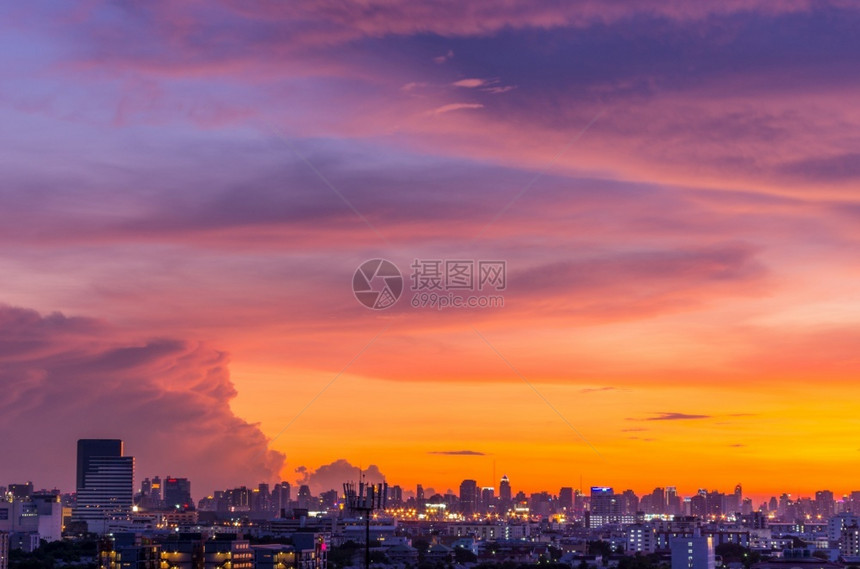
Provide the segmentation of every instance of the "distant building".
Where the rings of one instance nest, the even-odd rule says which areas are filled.
[[[460,507],[461,513],[465,516],[469,516],[478,512],[478,502],[479,500],[477,482],[474,480],[468,479],[461,482],[459,495]]]
[[[167,477],[164,481],[163,487],[164,489],[164,498],[165,508],[170,509],[189,510],[194,509],[194,504],[191,495],[191,482],[186,478],[179,478]]]
[[[689,537],[680,537],[670,540],[671,560],[671,569],[715,569],[715,558],[712,538],[693,535]]]
[[[505,511],[511,507],[512,503],[512,494],[510,482],[507,476],[503,475],[500,482],[499,489],[499,497],[501,510]]]
[[[590,528],[597,528],[609,523],[617,523],[620,519],[620,506],[618,498],[611,487],[591,487],[589,525]]]
[[[568,512],[572,512],[573,508],[573,487],[561,487],[559,494],[559,506],[564,509]]]
[[[33,492],[33,485],[31,481],[23,484],[9,484],[7,491],[12,500],[19,500],[24,501],[29,500]]]

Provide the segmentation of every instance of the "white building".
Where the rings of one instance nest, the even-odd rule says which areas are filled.
[[[860,516],[850,513],[843,513],[832,517],[828,521],[827,537],[831,548],[840,547],[840,541],[842,536],[842,532],[845,528],[856,525],[860,525]]]
[[[58,501],[45,499],[33,501],[0,502],[0,531],[12,533],[27,533],[37,534],[39,539],[43,539],[50,542],[60,540],[63,526],[63,513],[62,504]]]
[[[839,542],[839,547],[840,553],[844,558],[853,557],[860,557],[860,527],[853,525],[843,529],[841,533],[841,538]]]
[[[653,526],[649,524],[634,524],[625,527],[626,539],[626,551],[629,553],[653,553],[656,549],[656,532]]]
[[[695,535],[690,537],[683,537],[675,538],[670,541],[671,555],[671,569],[715,569],[715,559],[713,541],[711,537],[703,537]]]

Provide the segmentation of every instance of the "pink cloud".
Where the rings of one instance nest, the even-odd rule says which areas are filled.
[[[126,338],[103,322],[56,313],[46,316],[24,309],[0,306],[0,378],[5,389],[0,424],[4,430],[27,434],[21,437],[4,437],[0,444],[0,452],[16,460],[6,462],[4,475],[13,479],[33,479],[38,486],[58,486],[68,491],[73,490],[75,441],[79,438],[122,438],[128,455],[136,456],[137,477],[169,474],[187,476],[192,480],[195,499],[209,493],[215,488],[276,479],[285,457],[268,449],[267,441],[258,427],[233,415],[229,402],[237,395],[227,371],[228,357],[223,353],[194,342],[167,338],[147,339]]]

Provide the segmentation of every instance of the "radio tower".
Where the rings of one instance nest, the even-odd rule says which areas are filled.
[[[365,569],[370,569],[370,521],[373,511],[385,509],[387,502],[387,484],[383,483],[375,485],[366,483],[362,480],[357,485],[352,482],[343,484],[346,508],[350,511],[364,515],[365,524]]]

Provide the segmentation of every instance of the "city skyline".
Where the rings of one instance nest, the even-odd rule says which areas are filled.
[[[739,482],[757,497],[782,490],[805,496],[824,488],[852,491],[860,465],[857,411],[860,331],[858,77],[860,6],[839,1],[554,3],[350,2],[178,3],[161,0],[143,3],[9,2],[0,7],[0,335],[0,457],[0,479],[71,488],[75,483],[74,440],[103,437],[122,439],[138,470],[187,477],[200,490],[332,474],[342,468],[374,465],[391,481],[450,489],[466,476],[479,481],[506,474],[522,490],[599,485],[646,490],[671,483],[688,494],[701,485],[729,490]],[[434,306],[431,294],[476,302]]]
[[[306,485],[314,496],[332,491],[340,492],[344,483],[362,481],[373,483],[385,482],[400,489],[404,497],[413,498],[418,496],[414,488],[421,488],[426,497],[436,494],[463,496],[463,484],[472,484],[473,499],[480,503],[482,490],[492,490],[498,500],[504,483],[507,493],[531,495],[544,492],[559,498],[565,489],[586,497],[596,489],[613,488],[605,484],[597,485],[580,480],[578,485],[573,481],[558,488],[559,494],[555,495],[556,489],[544,486],[519,487],[504,473],[488,481],[480,477],[461,479],[458,493],[456,484],[444,484],[438,487],[421,481],[406,482],[389,480],[373,463],[364,469],[350,464],[342,458],[313,471],[296,472],[301,478],[290,480],[278,480],[246,481],[236,487],[254,488],[258,483],[271,487],[285,482],[297,490]],[[77,481],[72,487],[86,488],[85,480],[90,460],[111,460],[111,469],[117,460],[126,461],[128,471],[121,476],[137,496],[151,488],[151,484],[156,480],[160,483],[159,494],[168,492],[166,483],[183,484],[184,492],[190,492],[190,481],[187,477],[161,474],[141,474],[135,466],[135,457],[123,453],[124,441],[117,439],[78,439]],[[754,500],[751,506],[754,511],[770,500],[787,496],[794,501],[818,498],[819,493],[829,495],[834,503],[860,496],[860,490],[850,489],[843,491],[822,487],[806,494],[793,492],[785,488],[768,493],[744,491],[742,482],[725,488],[703,484],[687,489],[670,484],[659,485],[652,488],[637,488],[630,484],[623,482],[616,485],[616,495],[631,491],[640,496],[647,496],[653,491],[672,491],[673,495],[686,499],[704,492],[714,492],[727,495],[731,493]],[[211,496],[217,488],[190,493],[192,504],[202,497]],[[34,484],[32,477],[25,480],[32,490],[37,487],[46,492],[51,485]],[[52,491],[71,493],[76,491],[54,485]],[[100,483],[99,489],[109,488],[111,483]],[[174,487],[171,492],[180,492]]]

